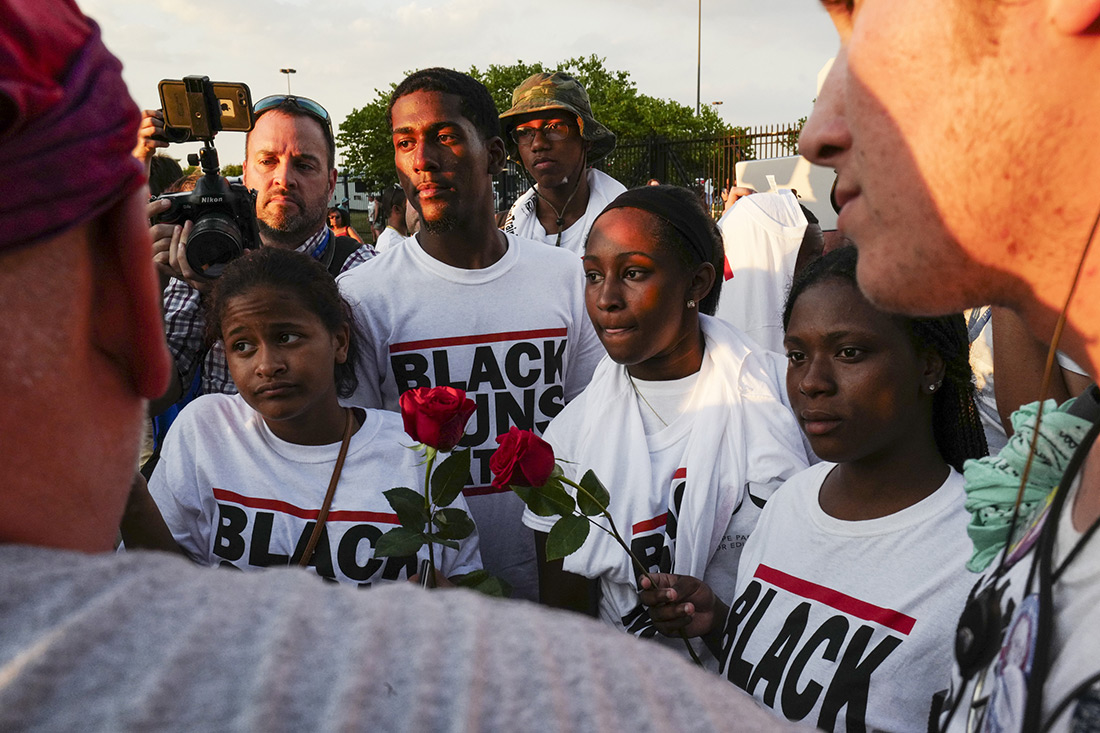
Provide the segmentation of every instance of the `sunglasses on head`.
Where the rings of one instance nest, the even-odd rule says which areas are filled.
[[[546,124],[540,127],[526,126],[519,126],[512,129],[509,134],[512,139],[517,145],[528,146],[532,144],[537,133],[541,132],[545,139],[551,142],[557,142],[565,139],[570,136],[572,128],[568,123],[555,121]]]
[[[322,123],[331,137],[333,133],[331,118],[327,110],[315,101],[307,98],[288,94],[289,95],[272,95],[264,98],[255,103],[253,107],[255,117],[257,118],[266,112],[286,104],[290,104]]]

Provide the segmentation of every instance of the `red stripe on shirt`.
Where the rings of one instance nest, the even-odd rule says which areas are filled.
[[[687,471],[686,467],[681,467],[676,470],[673,476],[673,480],[686,478],[686,471]]]
[[[494,343],[508,341],[522,341],[540,338],[564,337],[568,335],[568,328],[554,328],[537,330],[509,332],[430,339],[390,344],[389,349],[390,354],[408,351],[464,345]]]
[[[734,278],[734,274],[727,258],[724,262],[724,282]]]
[[[662,527],[667,524],[667,512],[657,517],[639,522],[633,525],[632,530],[633,534],[637,534]]]
[[[796,595],[828,605],[843,613],[875,623],[906,635],[911,632],[915,624],[915,619],[898,611],[874,605],[827,587],[807,581],[762,564],[757,569],[753,576]]]
[[[509,487],[502,488],[498,488],[492,485],[474,486],[464,488],[462,492],[464,496],[470,497],[506,493],[511,491]]]
[[[214,488],[213,493],[216,500],[229,502],[246,507],[277,512],[308,520],[317,520],[320,511],[316,509],[310,510],[304,509],[283,501],[251,497],[247,497],[224,489]],[[400,524],[397,514],[366,511],[348,511],[330,511],[327,521],[332,522],[346,521],[350,522],[391,524],[396,525]]]

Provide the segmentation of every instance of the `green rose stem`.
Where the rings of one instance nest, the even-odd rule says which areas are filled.
[[[433,465],[438,452],[436,448],[425,445],[426,457],[426,467],[424,489],[424,499],[428,522],[425,528],[429,534],[432,529],[430,491],[430,478]],[[429,558],[427,571],[421,573],[420,583],[422,588],[431,588],[435,586],[434,579],[435,560],[434,555],[434,542],[428,541]]]
[[[602,530],[613,538],[624,550],[632,561],[637,570],[649,580],[653,588],[657,588],[657,584],[654,578],[641,563],[621,536],[609,511],[587,489],[563,475],[559,479],[572,486],[591,500],[593,504],[601,508],[601,513],[610,525],[610,530],[595,522],[581,511],[580,516],[584,516],[592,525]],[[686,647],[694,663],[700,667],[704,666],[683,629],[679,629],[679,635],[684,641]]]

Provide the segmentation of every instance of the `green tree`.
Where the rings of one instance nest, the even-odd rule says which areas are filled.
[[[243,175],[243,164],[228,164],[220,166],[220,172],[222,176],[230,177]],[[190,165],[183,168],[183,175],[188,176],[201,172],[198,166],[192,166]]]
[[[394,164],[390,130],[386,121],[386,112],[390,95],[396,87],[396,83],[392,83],[386,90],[375,89],[375,99],[363,107],[354,109],[339,126],[336,141],[342,152],[340,168],[354,179],[364,180],[370,190],[380,190],[397,180]]]
[[[595,117],[615,133],[621,141],[636,139],[722,136],[734,133],[735,129],[728,126],[709,105],[697,116],[691,108],[671,100],[661,99],[640,93],[627,71],[607,69],[603,57],[591,56],[571,58],[551,66],[520,61],[510,65],[491,65],[483,71],[473,66],[468,72],[487,86],[499,111],[507,110],[511,105],[512,91],[531,74],[549,70],[560,70],[575,76],[588,92]],[[342,169],[376,190],[396,180],[390,134],[385,117],[388,101],[397,84],[392,82],[386,90],[375,89],[375,99],[363,107],[354,110],[339,126],[337,141],[342,151]]]

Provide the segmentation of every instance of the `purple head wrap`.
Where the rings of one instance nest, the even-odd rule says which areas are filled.
[[[121,64],[103,45],[97,24],[83,16],[72,2],[53,0],[0,0],[0,20],[6,29],[0,41],[0,253],[46,239],[94,218],[144,184],[144,168],[132,155],[141,114],[130,97],[121,76]]]

